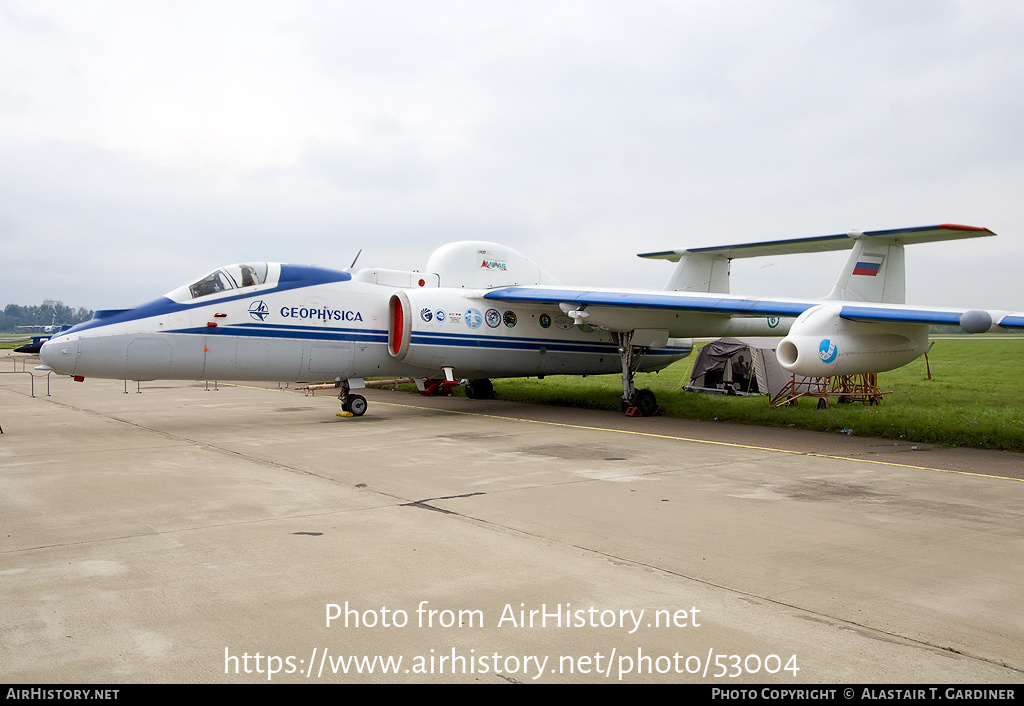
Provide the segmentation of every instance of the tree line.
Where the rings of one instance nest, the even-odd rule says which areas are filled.
[[[35,306],[26,306],[14,304],[7,304],[0,315],[0,331],[13,332],[20,326],[41,326],[71,324],[81,323],[92,318],[94,312],[86,308],[75,309],[67,306],[60,302],[45,302]]]

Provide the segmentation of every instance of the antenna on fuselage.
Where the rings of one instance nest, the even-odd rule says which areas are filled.
[[[355,268],[354,267],[356,263],[356,262],[361,254],[362,250],[361,248],[357,253],[351,264],[349,269]]]

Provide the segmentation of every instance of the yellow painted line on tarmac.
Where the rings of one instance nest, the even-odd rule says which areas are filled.
[[[1024,482],[1024,480],[1005,476],[947,469],[856,457],[847,457],[818,453],[711,440],[691,438],[640,431],[591,426],[549,421],[446,409],[379,401],[375,400],[374,405],[386,405],[421,410],[426,409],[462,415],[522,422],[582,430],[618,433],[643,437],[680,441],[751,450],[774,452],[778,453],[863,463],[970,476]]]
[[[420,410],[428,410],[475,417],[496,419],[584,430],[618,433],[643,437],[680,441],[742,449],[771,452],[835,460],[866,463],[895,467],[985,478],[1023,482],[1023,479],[999,475],[962,471],[864,458],[838,456],[813,452],[793,450],[677,436],[641,431],[608,428],[506,416],[459,410],[454,410],[374,400],[373,405],[385,405]],[[232,386],[266,390],[273,390],[276,388],[265,388],[228,383]],[[280,388],[281,391],[295,391],[301,388]]]

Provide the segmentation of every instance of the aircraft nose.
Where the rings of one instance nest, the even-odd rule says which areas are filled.
[[[58,373],[72,375],[77,361],[77,342],[66,336],[62,336],[58,339],[53,338],[43,343],[40,352],[40,358],[43,363]]]

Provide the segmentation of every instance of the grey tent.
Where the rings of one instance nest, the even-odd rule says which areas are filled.
[[[779,365],[774,351],[781,338],[759,337],[737,338],[726,337],[709,343],[701,349],[694,364],[687,390],[726,394],[754,395],[767,394],[774,398],[793,378]],[[798,383],[806,379],[801,376],[797,376]]]

